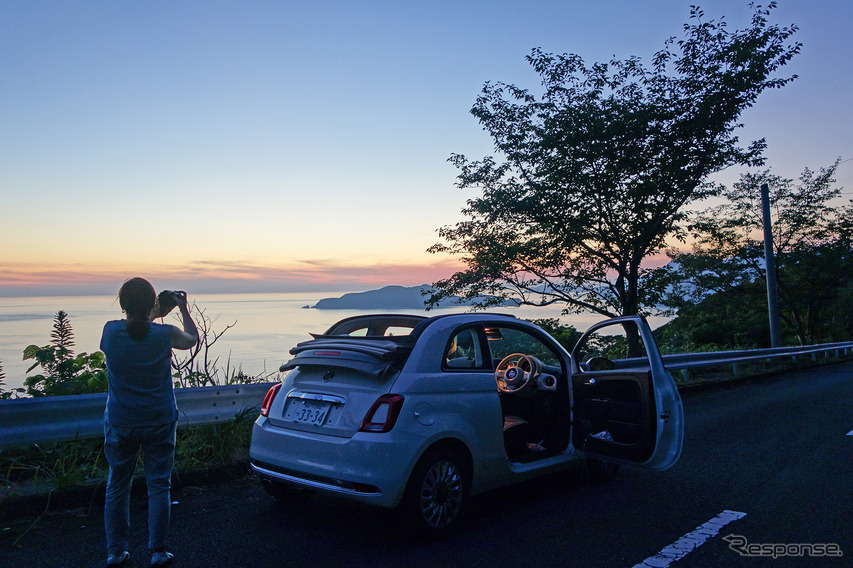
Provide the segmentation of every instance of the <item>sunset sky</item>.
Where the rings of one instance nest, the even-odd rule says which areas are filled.
[[[387,284],[416,285],[449,276],[455,268],[450,259],[425,252],[438,239],[437,228],[458,221],[469,193],[454,187],[456,171],[446,160],[454,152],[478,158],[492,153],[491,141],[469,111],[485,81],[502,81],[534,89],[540,82],[523,58],[533,49],[581,55],[587,62],[637,55],[647,62],[668,36],[680,36],[691,4],[700,3],[708,19],[724,16],[733,30],[749,25],[748,1],[525,0],[335,1],[91,1],[0,2],[0,251],[0,295],[114,293],[127,276],[148,276],[162,286],[205,292],[240,291],[360,290]],[[853,65],[853,3],[848,0],[782,0],[770,19],[781,25],[797,24],[804,51],[782,72],[800,77],[785,89],[766,92],[743,117],[742,141],[766,136],[768,164],[776,174],[795,178],[805,166],[816,170],[841,158],[837,179],[848,200],[853,186]],[[724,172],[721,181],[736,179],[736,172]]]

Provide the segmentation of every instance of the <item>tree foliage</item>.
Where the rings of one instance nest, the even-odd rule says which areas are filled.
[[[545,331],[559,343],[570,353],[582,335],[575,327],[567,324],[563,324],[556,318],[531,319],[530,321]]]
[[[43,373],[25,378],[26,393],[33,397],[96,393],[107,391],[107,383],[106,362],[103,353],[97,352],[90,354],[84,352],[75,356],[72,350],[74,343],[74,336],[71,324],[66,312],[60,310],[56,313],[51,334],[51,343],[45,346],[30,345],[24,349],[23,360],[35,360],[27,373],[41,365]]]
[[[831,207],[830,202],[841,194],[833,177],[839,162],[815,172],[806,167],[797,182],[774,175],[769,169],[744,175],[730,188],[720,189],[726,203],[698,213],[692,219],[691,231],[696,239],[692,252],[670,252],[673,262],[660,271],[660,280],[669,286],[669,292],[663,301],[672,311],[692,321],[681,324],[688,336],[697,334],[705,338],[698,342],[734,343],[740,346],[763,345],[768,339],[766,278],[760,197],[761,184],[768,184],[779,302],[784,335],[802,344],[807,344],[849,339],[853,332],[850,315],[853,311],[853,241],[851,227],[853,207]],[[700,330],[695,317],[698,310],[705,311],[706,331]],[[738,310],[728,316],[720,306],[722,300]],[[745,328],[754,330],[738,341]]]
[[[704,21],[703,11],[693,6],[682,40],[669,39],[646,67],[638,57],[588,65],[577,55],[551,55],[535,48],[526,59],[542,79],[542,96],[506,83],[487,83],[471,111],[494,141],[495,150],[503,160],[490,156],[474,161],[457,154],[449,159],[459,170],[457,186],[482,190],[482,196],[467,201],[464,221],[438,230],[442,240],[428,250],[458,255],[467,267],[434,285],[436,289],[426,300],[429,307],[455,295],[484,308],[509,297],[530,305],[565,304],[567,313],[589,311],[609,316],[646,313],[659,301],[660,288],[641,263],[664,249],[667,238],[684,238],[684,205],[716,194],[718,188],[705,182],[708,175],[733,164],[760,165],[765,144],[763,138],[742,147],[736,134],[740,113],[754,104],[761,91],[783,86],[795,77],[776,77],[775,73],[800,51],[800,44],[787,42],[797,28],[769,24],[770,7],[755,7],[749,28],[730,32],[724,20]]]
[[[72,355],[72,348],[75,344],[73,331],[67,313],[61,310],[56,313],[52,332],[51,333],[51,343],[56,346],[57,350],[61,353],[64,358]]]

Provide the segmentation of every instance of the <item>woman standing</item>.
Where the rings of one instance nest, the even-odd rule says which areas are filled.
[[[129,501],[131,485],[139,451],[143,451],[149,504],[148,511],[149,542],[152,566],[164,566],[171,563],[173,556],[166,549],[169,528],[171,473],[174,459],[175,435],[178,415],[171,377],[171,349],[191,349],[198,341],[198,332],[189,311],[185,293],[161,293],[161,298],[171,298],[173,306],[161,306],[153,286],[144,278],[133,278],[124,283],[119,292],[119,303],[127,319],[108,321],[104,327],[100,348],[105,353],[109,386],[105,414],[105,456],[110,467],[106,490],[105,527],[109,566],[120,566],[129,560]],[[175,304],[180,308],[183,330],[171,325],[153,323],[153,319],[166,315]]]

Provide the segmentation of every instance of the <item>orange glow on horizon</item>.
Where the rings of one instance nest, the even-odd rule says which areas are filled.
[[[48,289],[53,293],[61,293],[66,287],[76,293],[85,293],[86,287],[91,286],[95,293],[111,293],[130,277],[141,276],[151,280],[156,286],[160,283],[192,289],[199,288],[215,291],[226,289],[230,291],[306,291],[316,289],[360,290],[392,285],[414,286],[436,282],[464,269],[463,262],[446,254],[442,257],[427,257],[428,262],[419,263],[410,259],[372,263],[363,259],[342,260],[333,259],[294,261],[277,265],[242,261],[193,261],[182,264],[156,265],[145,263],[126,266],[82,263],[48,264],[0,262],[0,296],[12,291],[16,295],[26,295],[28,289],[37,289],[33,295]],[[646,259],[643,264],[645,268],[656,268],[670,262],[667,255],[659,254]]]
[[[297,262],[277,266],[239,262],[196,261],[182,265],[160,266],[145,265],[111,266],[74,264],[62,265],[37,265],[29,263],[0,263],[0,289],[24,291],[28,288],[52,288],[73,287],[77,289],[90,285],[98,289],[116,289],[128,278],[139,275],[155,282],[170,282],[191,288],[202,283],[211,287],[221,287],[226,284],[229,289],[239,289],[244,282],[249,290],[261,287],[272,292],[278,285],[285,291],[294,289],[309,290],[315,287],[329,288],[339,283],[341,289],[382,286],[393,284],[410,286],[430,283],[448,277],[463,267],[453,259],[442,259],[431,263],[389,262],[381,264],[351,263],[330,260]]]

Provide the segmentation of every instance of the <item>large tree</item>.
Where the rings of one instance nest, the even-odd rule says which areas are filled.
[[[834,177],[839,162],[815,172],[806,167],[796,182],[773,174],[770,170],[744,174],[730,187],[720,187],[725,202],[692,216],[690,229],[696,239],[691,252],[671,251],[672,262],[659,271],[669,291],[662,302],[681,315],[692,312],[691,306],[702,302],[700,307],[714,304],[713,296],[725,297],[730,304],[738,303],[740,321],[754,320],[760,323],[761,332],[767,332],[766,270],[760,197],[760,185],[768,184],[780,313],[785,335],[802,344],[848,339],[853,330],[850,314],[853,307],[853,239],[851,233],[852,206],[834,207],[831,202],[840,196],[840,189],[834,185]],[[708,313],[705,318],[711,328],[715,327],[716,343],[727,344],[737,342],[725,327],[737,327],[738,323],[729,318]],[[688,324],[681,324],[688,335],[694,331]]]
[[[693,7],[682,40],[668,39],[647,68],[638,57],[588,65],[577,55],[551,55],[536,49],[526,58],[542,79],[542,95],[505,83],[487,83],[471,111],[492,138],[497,155],[474,161],[455,154],[449,160],[459,168],[458,187],[481,189],[482,196],[468,200],[463,222],[438,230],[442,240],[428,250],[459,255],[466,268],[436,283],[426,302],[429,307],[450,296],[459,296],[484,308],[510,298],[527,305],[565,304],[566,313],[590,311],[609,316],[645,313],[657,303],[660,289],[650,282],[642,261],[664,249],[668,238],[683,238],[684,205],[715,194],[717,189],[705,181],[710,174],[734,164],[761,165],[765,143],[762,138],[742,148],[735,133],[743,110],[753,105],[762,90],[783,86],[794,78],[774,76],[800,49],[799,43],[788,43],[796,28],[769,24],[770,7],[754,7],[750,27],[730,32],[724,20],[705,21],[701,9]]]

